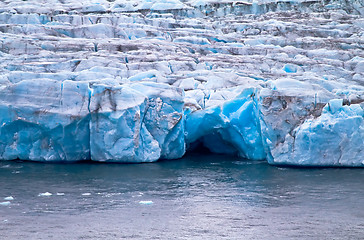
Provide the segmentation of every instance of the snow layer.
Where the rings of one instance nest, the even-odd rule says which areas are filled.
[[[252,160],[268,160],[270,164],[317,166],[364,166],[363,120],[364,96],[364,8],[360,0],[342,0],[321,1],[311,0],[283,1],[263,0],[258,1],[166,0],[100,0],[76,1],[69,0],[35,1],[0,1],[0,160],[70,161],[89,160],[113,162],[149,162],[161,159],[174,159],[182,157],[186,152],[202,145],[215,153],[232,154]]]

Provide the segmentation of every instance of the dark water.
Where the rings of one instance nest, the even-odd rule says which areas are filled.
[[[125,165],[119,164],[47,164],[23,162],[0,162],[0,211],[0,239],[192,239],[364,239],[364,169],[340,169],[336,168],[316,169],[281,168],[269,166],[264,162],[239,161],[225,156],[212,156],[192,155],[180,160],[146,164]],[[52,196],[37,196],[49,191]],[[15,200],[8,200],[9,204],[4,198],[11,195]]]

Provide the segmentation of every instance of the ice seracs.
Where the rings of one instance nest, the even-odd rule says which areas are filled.
[[[0,2],[0,160],[21,159],[39,161],[74,161],[89,160],[109,162],[152,162],[161,159],[176,159],[201,145],[216,153],[231,154],[252,160],[267,160],[270,164],[317,166],[364,166],[363,137],[364,80],[364,30],[363,7],[359,0],[301,1],[259,0],[255,1],[169,0],[123,0],[51,1],[15,1]]]

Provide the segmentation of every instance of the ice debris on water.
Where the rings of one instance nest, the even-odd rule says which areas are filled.
[[[5,196],[4,200],[9,201],[15,200],[14,199],[14,197],[10,196],[6,197]]]
[[[53,194],[49,192],[44,192],[46,193],[39,193],[38,196],[45,197],[52,196]]]
[[[139,204],[145,205],[149,205],[153,204],[153,201],[139,201]]]
[[[259,0],[235,1],[190,0],[67,1],[12,0],[0,3],[0,22],[2,35],[0,44],[0,160],[67,161],[90,160],[104,162],[153,162],[159,159],[179,159],[186,153],[202,146],[215,153],[229,154],[252,160],[264,160],[277,165],[332,166],[364,166],[364,53],[362,49],[364,41],[364,9],[359,0],[294,1]]]
[[[80,195],[85,196],[90,196],[92,194],[90,193],[83,193]]]
[[[5,202],[0,202],[0,205],[3,206],[8,206],[12,203],[9,201],[3,201]]]

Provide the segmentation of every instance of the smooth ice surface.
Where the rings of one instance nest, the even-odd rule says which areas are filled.
[[[364,17],[363,6],[360,0],[341,0],[319,1],[304,0],[290,1],[261,0],[255,1],[170,0],[62,1],[14,1],[0,2],[0,160],[69,161],[92,160],[106,162],[152,162],[161,159],[177,159],[202,145],[215,153],[230,154],[253,160],[266,160],[272,164],[323,166],[364,166],[363,137],[364,81]]]

